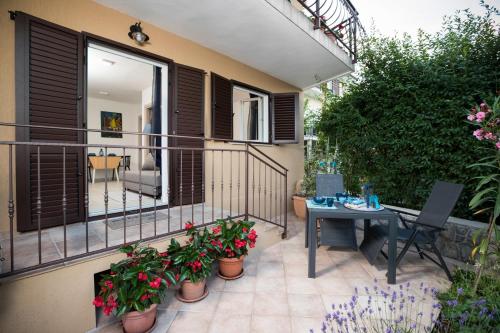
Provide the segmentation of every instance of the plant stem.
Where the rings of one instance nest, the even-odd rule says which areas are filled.
[[[485,265],[487,258],[489,245],[494,227],[494,212],[492,211],[490,215],[489,223],[488,228],[486,239],[487,244],[486,249],[486,253],[484,254],[480,254],[480,256],[486,256]],[[479,267],[477,271],[474,283],[473,289],[473,293],[476,294],[477,290],[481,277],[484,268],[484,264],[480,263]]]

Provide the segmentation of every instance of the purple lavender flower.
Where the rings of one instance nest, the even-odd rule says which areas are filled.
[[[458,288],[457,291],[457,295],[462,295],[464,291],[463,288]]]

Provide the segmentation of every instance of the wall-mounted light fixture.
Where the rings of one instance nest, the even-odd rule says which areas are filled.
[[[149,40],[149,36],[142,31],[141,22],[138,22],[131,26],[130,27],[130,31],[128,34],[129,37],[135,41],[140,45],[144,45]]]

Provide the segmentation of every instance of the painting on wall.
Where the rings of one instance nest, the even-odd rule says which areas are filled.
[[[101,111],[101,130],[112,131],[117,133],[105,132],[101,132],[101,137],[116,138],[122,138],[122,133],[120,133],[122,130],[122,113],[113,112],[105,111]]]

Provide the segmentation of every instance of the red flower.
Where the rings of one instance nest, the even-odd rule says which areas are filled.
[[[219,233],[221,230],[221,226],[217,226],[217,227],[212,228],[212,232],[215,234]]]
[[[112,307],[108,306],[107,305],[104,309],[104,314],[108,316],[110,315],[113,309]]]
[[[199,254],[199,257],[205,257],[206,255],[206,253],[202,252]]]
[[[257,235],[255,230],[253,228],[248,235],[248,238],[249,240],[254,242],[258,236]]]
[[[148,278],[147,274],[142,272],[139,272],[138,275],[138,280],[141,281],[146,281]]]
[[[158,289],[160,287],[162,279],[158,277],[157,278],[150,282],[149,283],[150,287],[154,289]]]
[[[232,248],[226,247],[226,249],[224,250],[226,253],[228,257],[234,257],[235,255],[235,253],[230,249]]]
[[[96,296],[92,303],[96,307],[102,307],[104,305],[104,301],[102,297],[100,296]]]
[[[194,224],[190,222],[187,222],[185,225],[185,230],[189,230],[193,228],[194,226]]]
[[[178,281],[179,281],[180,277],[180,275],[178,274],[175,275],[175,280]]]
[[[140,298],[141,301],[144,301],[150,298],[150,295],[146,293],[147,294],[142,295]]]
[[[246,242],[245,240],[235,239],[235,242],[234,240],[236,248],[238,248],[238,249],[243,247],[246,246]]]
[[[107,288],[112,289],[113,287],[113,285],[112,281],[108,280],[107,279],[104,283],[106,287],[109,287]]]
[[[114,308],[118,307],[117,306],[117,303],[113,296],[110,295],[108,298],[107,302],[107,306]]]
[[[242,228],[242,230],[245,234],[246,233],[248,229],[246,228]]]
[[[133,253],[131,252],[129,253],[127,253],[127,257],[132,257],[133,255]]]
[[[165,267],[169,267],[171,263],[171,260],[163,260],[162,262]]]
[[[164,257],[168,256],[168,252],[166,251],[164,252],[160,252],[159,255],[160,257]]]

